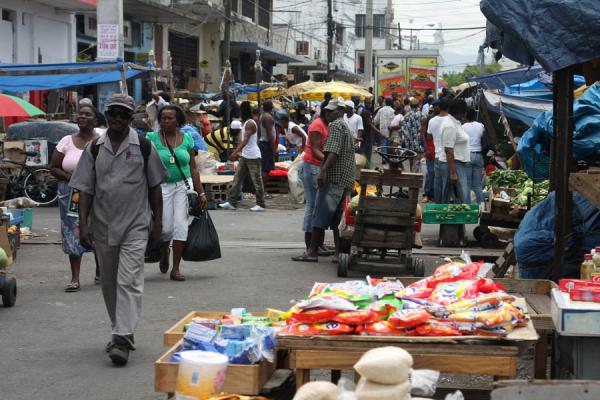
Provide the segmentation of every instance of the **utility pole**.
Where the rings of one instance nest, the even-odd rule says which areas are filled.
[[[413,30],[411,27],[410,32],[410,42],[409,47],[410,45],[409,49],[412,50],[413,48]]]
[[[372,64],[373,54],[372,44],[373,38],[373,0],[367,0],[366,16],[365,23],[365,65],[364,74],[366,82],[370,82],[372,78],[373,72],[373,62]]]
[[[223,61],[222,59],[223,64],[230,59],[230,52],[231,30],[231,23],[232,7],[232,3],[231,5],[232,0],[224,0],[225,14],[225,24],[223,52]]]
[[[260,50],[256,50],[255,72],[256,81],[257,89],[257,100],[259,112],[260,112],[261,107],[260,90],[260,84],[262,80],[262,63],[260,59]]]
[[[123,0],[104,0],[97,2],[96,7],[98,33],[97,45],[98,55],[96,61],[107,61],[124,60],[123,11]],[[105,111],[108,98],[113,94],[118,92],[127,94],[127,87],[126,82],[123,78],[125,74],[124,68],[121,72],[122,78],[119,84],[112,83],[98,84],[97,88],[98,96],[97,106],[101,111]]]
[[[333,13],[333,0],[327,0],[328,13],[327,16],[327,77],[328,81],[332,81],[332,74],[331,65],[333,62],[333,36],[334,32]]]
[[[399,21],[397,25],[398,27],[398,38],[399,50],[401,50],[403,49],[402,44],[402,31],[400,22]]]
[[[225,111],[223,129],[226,127],[228,144],[230,135],[229,126],[231,122],[230,111],[230,99],[229,82],[231,78],[230,51],[231,31],[231,21],[232,7],[231,0],[224,0],[225,14],[225,25],[223,49],[223,58],[222,62],[224,66],[224,86],[223,84],[224,91]],[[228,154],[229,156],[229,149]]]
[[[392,35],[392,24],[394,15],[393,10],[393,5],[392,0],[388,0],[387,3],[385,22],[385,27],[383,31],[385,35],[386,41],[385,40],[386,45],[385,48],[391,51],[393,42]]]

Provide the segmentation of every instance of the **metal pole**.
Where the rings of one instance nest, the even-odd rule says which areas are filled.
[[[223,50],[223,62],[230,59],[230,53],[231,31],[231,23],[232,7],[231,0],[224,0],[225,14],[225,24]]]
[[[572,217],[572,193],[569,189],[569,177],[573,167],[572,146],[574,125],[573,120],[573,80],[574,70],[573,65],[554,72],[553,76],[555,105],[554,110],[554,155],[552,162],[556,176],[555,197],[555,237],[553,273],[553,279],[558,280],[563,278],[566,236],[570,233]]]
[[[260,83],[262,79],[262,64],[260,60],[260,50],[256,50],[255,72],[256,74],[257,96],[257,100],[259,111],[259,113],[261,108],[260,89]]]
[[[327,16],[327,80],[330,81],[332,80],[332,74],[331,65],[333,62],[333,33],[334,29],[333,16],[333,0],[327,0],[328,13]]]
[[[372,78],[373,65],[372,61],[373,57],[373,51],[372,47],[373,37],[373,0],[367,0],[367,4],[365,24],[365,61],[364,78],[366,82],[370,82]]]
[[[401,50],[403,49],[402,44],[402,31],[400,22],[398,22],[398,38],[399,50]]]
[[[413,48],[413,30],[411,27],[410,32],[410,45],[409,49],[412,50]]]

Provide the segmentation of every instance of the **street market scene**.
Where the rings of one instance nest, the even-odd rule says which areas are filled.
[[[600,399],[600,29],[599,0],[119,0],[0,0],[0,319],[0,399],[335,400],[486,399],[497,400]]]

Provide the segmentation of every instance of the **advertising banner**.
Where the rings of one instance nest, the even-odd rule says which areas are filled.
[[[406,78],[407,74],[406,67],[406,59],[402,58],[379,58],[377,65],[377,96],[391,97],[394,94],[404,95],[406,92]]]
[[[436,89],[437,71],[437,58],[410,58],[409,74],[410,78],[409,91],[414,94],[420,94],[429,89],[434,93]]]

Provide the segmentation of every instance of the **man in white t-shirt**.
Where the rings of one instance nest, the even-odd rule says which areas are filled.
[[[355,106],[354,101],[345,101],[345,107],[344,120],[350,129],[355,141],[362,141],[362,136],[364,128],[362,119],[359,115],[354,112]]]
[[[441,142],[441,125],[448,117],[449,101],[444,99],[433,103],[434,110],[439,110],[438,115],[432,118],[429,122],[427,130],[427,136],[430,136],[433,140],[435,150],[434,173],[434,201],[439,204],[443,204],[445,197],[443,194],[448,184],[443,181],[448,180],[447,164],[440,162],[440,158],[443,158],[444,149]]]

